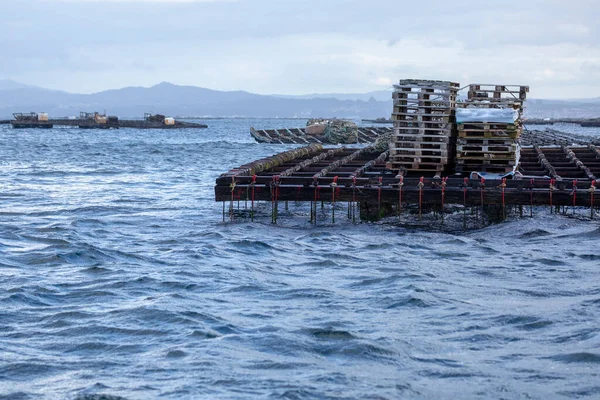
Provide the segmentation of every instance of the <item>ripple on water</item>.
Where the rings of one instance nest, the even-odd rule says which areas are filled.
[[[600,354],[587,352],[579,352],[575,353],[559,354],[547,357],[547,359],[567,364],[574,363],[600,364]]]
[[[0,399],[71,398],[85,400],[114,400],[146,398],[287,398],[291,399],[438,398],[441,392],[455,398],[597,398],[600,392],[597,383],[599,330],[593,322],[600,320],[599,222],[551,214],[540,207],[531,217],[510,216],[506,223],[461,231],[463,214],[447,215],[447,229],[431,229],[429,216],[419,223],[396,227],[396,217],[377,224],[350,224],[344,217],[332,225],[329,207],[315,226],[308,223],[308,205],[290,205],[276,226],[270,223],[270,202],[258,203],[255,223],[246,212],[235,213],[233,222],[222,223],[221,205],[214,202],[214,180],[227,169],[294,147],[253,143],[248,133],[250,124],[260,128],[303,126],[306,121],[277,119],[210,120],[208,131],[127,131],[85,132],[77,129],[17,131],[0,126],[1,187],[0,246]]]

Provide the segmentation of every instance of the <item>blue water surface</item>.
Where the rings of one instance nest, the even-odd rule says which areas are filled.
[[[303,127],[305,120],[214,119],[206,130],[81,130],[77,129],[21,130],[0,126],[0,399],[86,399],[100,394],[128,399],[257,399],[472,399],[547,399],[600,398],[600,225],[584,209],[566,217],[537,208],[533,217],[512,215],[506,223],[468,230],[422,229],[388,220],[381,223],[352,224],[344,215],[343,204],[333,225],[326,205],[316,226],[309,224],[307,207],[291,203],[276,226],[271,224],[268,205],[259,204],[257,221],[251,223],[241,212],[223,222],[221,204],[214,203],[214,181],[220,172],[291,147],[254,143],[248,128]]]

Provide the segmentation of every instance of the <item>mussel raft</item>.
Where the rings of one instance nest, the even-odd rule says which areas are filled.
[[[585,144],[571,136],[552,131],[523,134],[523,139],[529,143],[520,149],[519,161],[513,172],[498,174],[473,171],[467,175],[450,170],[442,173],[390,170],[389,150],[379,151],[372,145],[361,148],[334,147],[328,148],[315,144],[283,152],[230,170],[216,179],[215,200],[223,203],[223,212],[233,218],[235,207],[243,207],[253,220],[258,202],[270,203],[272,222],[276,223],[281,201],[287,206],[288,202],[310,203],[310,222],[317,222],[317,204],[331,203],[333,213],[336,203],[348,203],[348,218],[373,220],[411,210],[420,216],[424,211],[433,209],[442,215],[452,206],[467,208],[493,209],[502,220],[513,207],[523,214],[523,207],[547,206],[556,212],[565,207],[587,207],[592,218],[600,205],[595,197],[595,190],[600,184],[600,147],[592,143]]]

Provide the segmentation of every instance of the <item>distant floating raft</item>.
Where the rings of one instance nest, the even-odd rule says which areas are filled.
[[[118,120],[112,123],[110,120],[99,122],[93,119],[64,119],[49,119],[48,121],[24,120],[13,120],[9,121],[14,128],[52,128],[55,126],[74,127],[78,127],[82,129],[116,129],[123,128],[146,129],[193,129],[208,128],[205,124],[182,122],[177,121],[173,124],[168,125],[164,123],[146,121],[144,120]]]
[[[260,129],[250,128],[250,132],[252,136],[257,142],[275,144],[300,144],[305,145],[314,143],[323,144],[338,144],[331,142],[325,135],[312,135],[306,133],[306,128],[293,128],[271,129]],[[390,127],[358,127],[357,142],[362,144],[369,143],[374,143],[380,136],[391,133],[394,130]]]

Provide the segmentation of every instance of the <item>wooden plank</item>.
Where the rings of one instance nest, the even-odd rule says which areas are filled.
[[[504,140],[508,138],[515,139],[519,136],[518,132],[507,132],[500,130],[488,131],[490,130],[484,131],[467,131],[461,130],[463,131],[458,131],[458,137],[466,139],[483,139],[481,138],[489,139],[493,139],[495,138]]]

